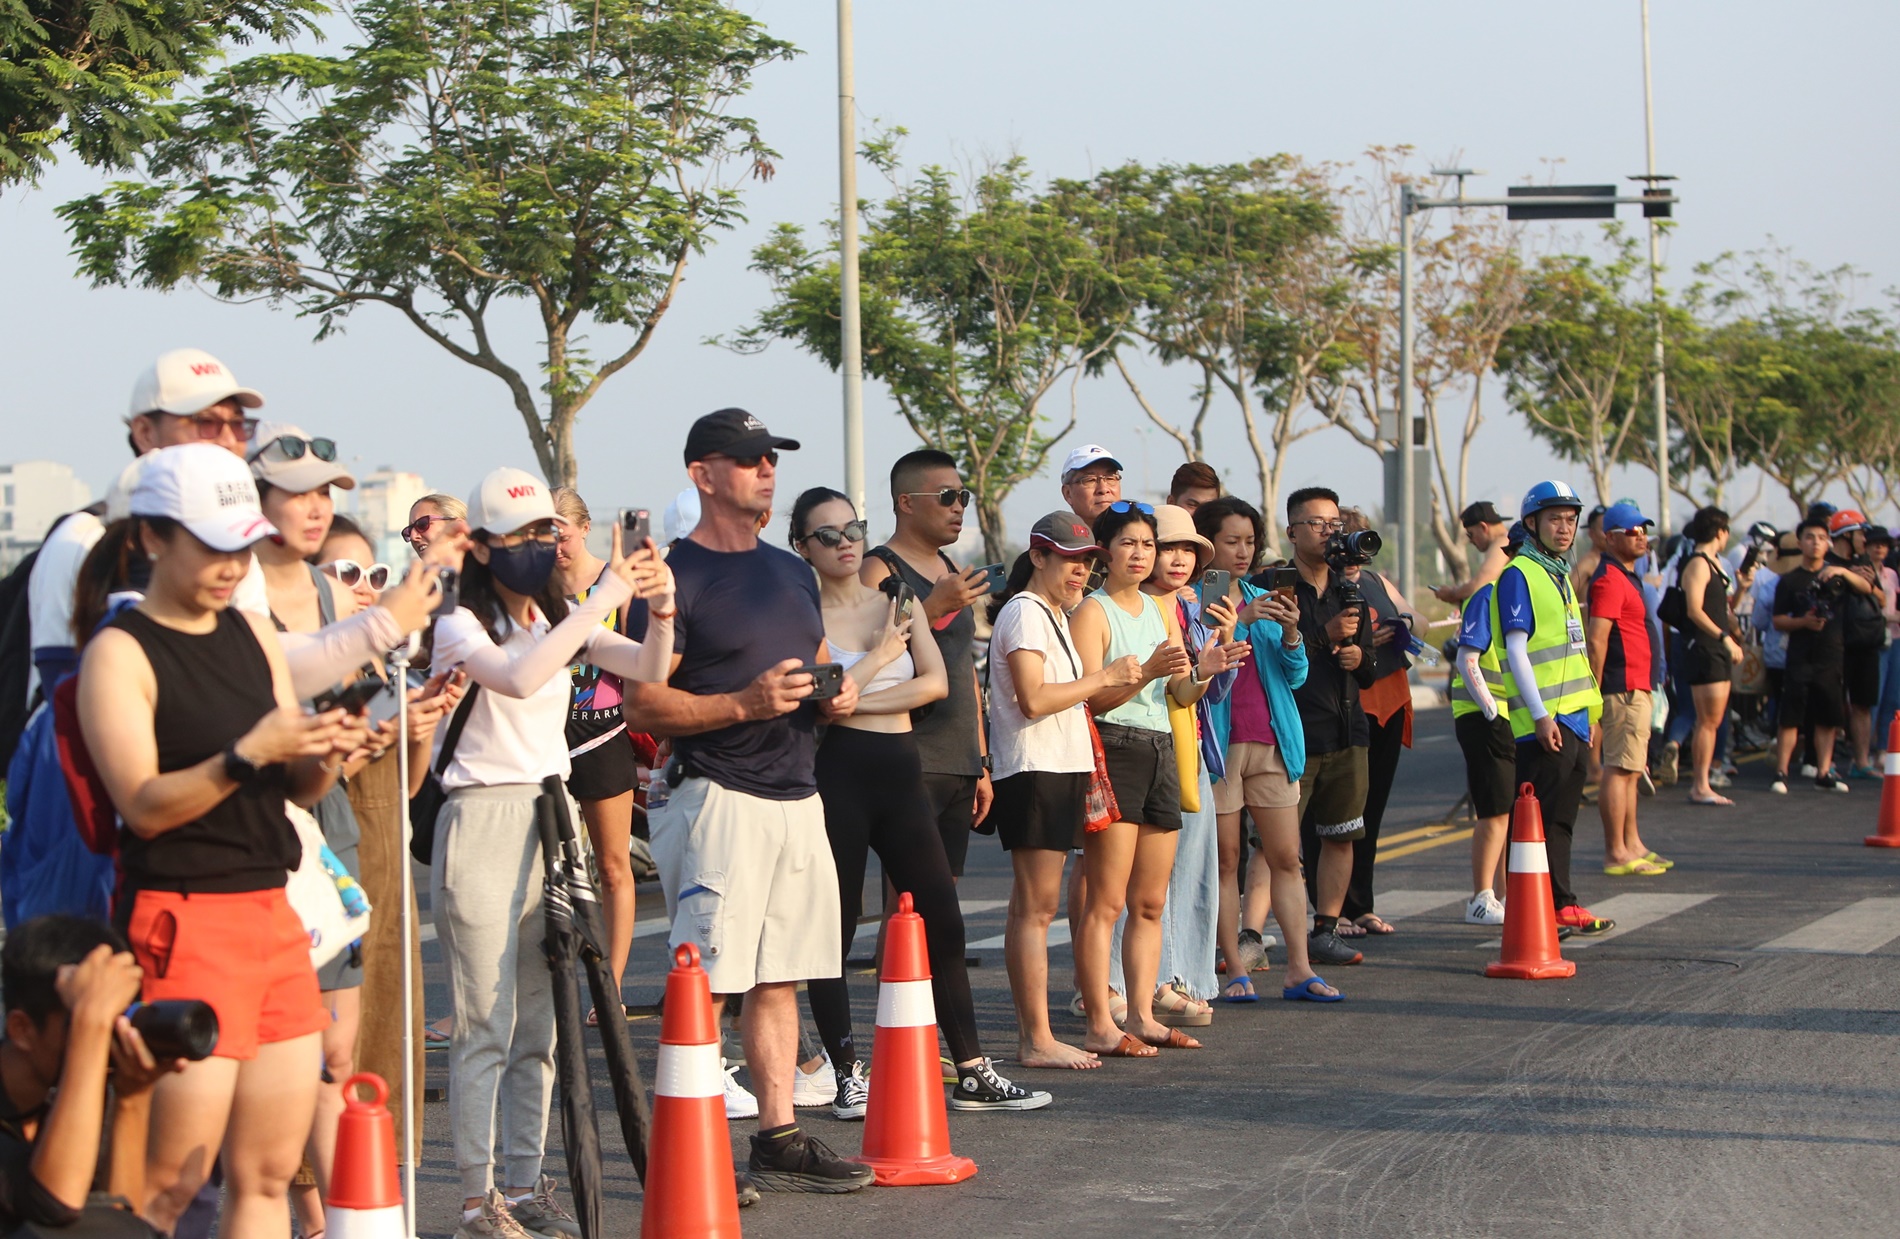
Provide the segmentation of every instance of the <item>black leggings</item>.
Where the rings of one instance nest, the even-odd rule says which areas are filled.
[[[856,932],[868,853],[875,849],[885,873],[898,891],[911,894],[914,909],[924,921],[936,1014],[955,1061],[961,1064],[982,1055],[965,961],[965,931],[951,869],[924,784],[917,746],[911,733],[880,733],[833,725],[828,730],[816,756],[815,771],[839,882],[843,955],[847,958]],[[847,982],[841,977],[809,980],[807,990],[812,1017],[834,1065],[845,1070],[856,1059]]]

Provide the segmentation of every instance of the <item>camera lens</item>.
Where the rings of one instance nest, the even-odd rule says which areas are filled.
[[[161,1061],[178,1058],[194,1061],[204,1060],[215,1050],[219,1035],[219,1023],[215,1010],[204,1001],[184,999],[133,1004],[126,1013],[133,1027],[138,1031],[155,1058]]]

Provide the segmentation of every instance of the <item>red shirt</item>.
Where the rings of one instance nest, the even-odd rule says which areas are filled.
[[[1590,581],[1588,603],[1591,620],[1604,619],[1612,622],[1602,676],[1601,692],[1606,694],[1651,690],[1652,653],[1646,601],[1638,578],[1605,555]]]

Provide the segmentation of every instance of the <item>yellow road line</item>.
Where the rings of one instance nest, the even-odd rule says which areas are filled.
[[[1391,845],[1400,844],[1411,840],[1440,834],[1452,828],[1451,823],[1439,822],[1395,834],[1382,836],[1380,840],[1380,847],[1384,848]]]
[[[1474,828],[1467,828],[1436,837],[1410,843],[1396,848],[1388,849],[1381,847],[1375,859],[1375,863],[1398,858],[1426,850],[1470,839],[1474,833]]]

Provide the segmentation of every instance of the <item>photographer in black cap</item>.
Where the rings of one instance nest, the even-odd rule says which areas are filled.
[[[5,996],[5,1040],[0,1042],[0,1233],[25,1225],[59,1229],[77,1224],[94,1186],[111,1108],[108,1193],[136,1206],[142,1203],[152,1084],[183,1065],[178,1060],[157,1061],[124,1013],[140,994],[142,971],[118,934],[102,921],[54,914],[26,922],[9,935],[0,958],[0,980]]]

